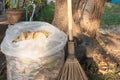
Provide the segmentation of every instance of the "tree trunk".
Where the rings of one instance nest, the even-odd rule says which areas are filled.
[[[72,10],[73,16],[73,33],[74,37],[80,38],[80,35],[83,34],[84,34],[90,37],[95,37],[97,30],[99,29],[100,21],[104,8],[105,2],[107,0],[72,0],[72,4],[73,12]],[[55,7],[55,14],[53,22],[53,25],[57,26],[59,28],[65,32],[65,33],[69,32],[66,30],[68,30],[68,26],[67,23],[68,25],[67,16],[67,0],[56,0]]]

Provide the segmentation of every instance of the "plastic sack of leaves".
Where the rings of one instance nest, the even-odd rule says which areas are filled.
[[[56,80],[60,70],[63,65],[64,61],[64,47],[66,43],[67,39],[67,38],[66,34],[55,27],[47,23],[43,22],[20,22],[22,23],[18,23],[12,26],[7,29],[5,37],[3,40],[1,44],[1,48],[2,52],[6,55],[7,63],[7,79],[10,80]],[[38,33],[39,33],[38,37],[37,35]],[[44,35],[45,33],[45,37]],[[37,38],[35,37],[37,36]],[[30,35],[32,36],[29,36]]]

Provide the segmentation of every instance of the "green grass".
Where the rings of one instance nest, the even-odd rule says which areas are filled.
[[[119,25],[120,23],[120,5],[118,4],[106,3],[106,4],[103,16],[102,15],[101,25],[104,27],[108,27],[110,25]]]

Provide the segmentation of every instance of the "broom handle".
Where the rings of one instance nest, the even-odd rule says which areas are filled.
[[[73,34],[72,29],[72,0],[67,0],[68,9],[67,13],[68,11],[68,28],[69,40],[72,41],[73,40],[73,36],[72,32]]]

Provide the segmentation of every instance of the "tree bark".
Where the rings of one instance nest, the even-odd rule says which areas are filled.
[[[72,10],[73,16],[73,33],[74,37],[79,38],[80,38],[80,35],[83,34],[84,34],[90,37],[95,37],[96,33],[99,28],[101,17],[103,13],[105,2],[107,0],[72,0],[72,6],[73,12]],[[67,0],[56,0],[55,7],[55,13],[54,17],[53,24],[54,25],[61,29],[62,30],[66,33],[68,32],[68,27],[67,12]]]

